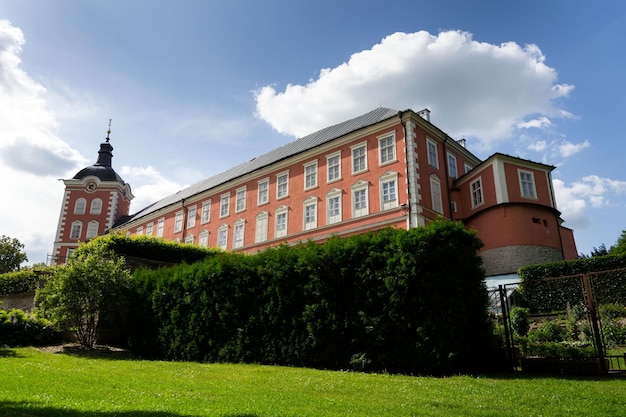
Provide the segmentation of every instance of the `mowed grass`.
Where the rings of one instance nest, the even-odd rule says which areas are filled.
[[[617,377],[588,379],[508,376],[498,377],[481,377],[459,376],[440,378],[324,371],[309,369],[237,364],[207,364],[135,360],[125,357],[96,357],[82,354],[50,353],[33,348],[5,349],[0,349],[0,416],[93,416],[100,417],[226,416],[230,417],[295,416],[521,416],[626,416],[626,379]]]

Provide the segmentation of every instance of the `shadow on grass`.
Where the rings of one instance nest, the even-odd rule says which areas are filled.
[[[81,417],[87,415],[97,417],[165,417],[190,416],[187,414],[180,414],[171,412],[153,411],[87,411],[89,412],[49,407],[39,403],[0,401],[0,417],[27,416],[64,417]],[[255,414],[225,414],[220,417],[259,417]]]
[[[86,348],[77,344],[67,344],[63,345],[43,347],[38,349],[48,353],[69,355],[70,356],[90,359],[109,360],[141,360],[143,359],[133,354],[127,350],[103,345],[98,345],[92,348]]]
[[[0,358],[17,358],[24,357],[23,355],[19,355],[15,350],[16,349],[2,347],[4,348],[0,348]]]

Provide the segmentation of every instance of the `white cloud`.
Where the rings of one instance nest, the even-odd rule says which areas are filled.
[[[120,170],[120,174],[132,187],[132,192],[135,197],[131,203],[131,213],[135,213],[153,203],[188,186],[179,184],[165,177],[156,169],[152,166],[140,167],[123,166]]]
[[[584,142],[575,144],[568,141],[565,141],[559,145],[559,151],[562,157],[569,157],[573,155],[590,146],[590,142],[586,139]]]
[[[545,117],[541,117],[537,119],[533,119],[525,122],[518,123],[517,127],[520,128],[535,128],[542,129],[549,128],[552,124],[549,118]]]
[[[532,143],[528,146],[528,150],[529,149],[536,152],[542,152],[546,150],[548,146],[548,145],[547,141],[543,140],[539,140],[537,141]]]
[[[626,194],[626,181],[616,180],[605,178],[595,175],[590,175],[568,185],[563,181],[559,179],[553,180],[558,209],[561,211],[568,227],[576,229],[583,229],[589,226],[590,222],[589,213],[589,208],[600,208],[611,204],[611,197],[615,195]]]
[[[321,70],[318,78],[310,81],[305,85],[287,85],[283,91],[278,91],[276,86],[264,86],[255,92],[257,117],[263,119],[279,132],[297,136],[301,136],[368,111],[382,103],[395,108],[430,109],[433,122],[455,137],[474,137],[479,139],[483,147],[490,148],[496,141],[508,138],[518,126],[537,127],[550,125],[549,117],[563,117],[566,113],[557,107],[556,99],[569,96],[574,86],[557,83],[557,71],[544,64],[545,58],[536,45],[520,46],[513,42],[497,45],[474,41],[471,34],[459,31],[447,31],[434,35],[424,31],[414,33],[395,33],[386,37],[370,49],[352,55],[348,61],[336,67]],[[532,116],[533,120],[525,121]]]

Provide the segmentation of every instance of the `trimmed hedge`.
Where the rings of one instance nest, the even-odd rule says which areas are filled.
[[[29,292],[33,292],[38,288],[40,277],[34,270],[30,269],[26,270],[22,270],[10,273],[0,274],[0,295],[8,295],[19,294]]]
[[[481,261],[477,253],[482,243],[459,223],[437,221],[426,227],[408,230],[389,229],[349,238],[331,238],[324,244],[305,243],[294,247],[283,246],[266,250],[256,255],[217,253],[201,262],[154,270],[138,269],[134,276],[138,291],[135,329],[130,339],[133,352],[147,356],[175,360],[249,362],[334,369],[351,369],[423,374],[446,374],[473,370],[482,365],[481,358],[489,353],[490,327],[487,315],[487,298]]]

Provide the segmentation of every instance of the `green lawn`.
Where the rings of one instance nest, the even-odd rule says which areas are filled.
[[[129,416],[152,417],[177,416],[378,416],[524,416],[626,416],[626,378],[567,379],[563,378],[499,377],[478,377],[458,376],[446,378],[415,377],[326,371],[268,366],[184,363],[133,360],[124,356],[106,356],[44,352],[34,348],[0,349],[0,416],[94,416],[98,417]]]

